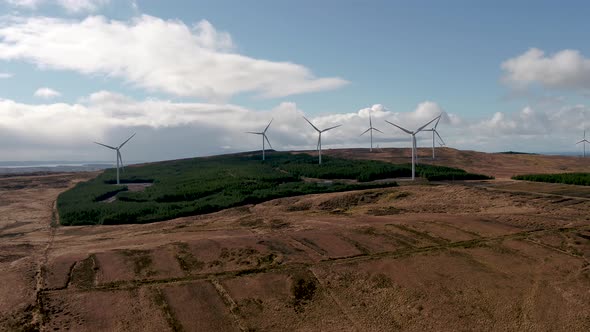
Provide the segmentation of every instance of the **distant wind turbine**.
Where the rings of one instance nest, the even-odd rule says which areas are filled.
[[[441,116],[439,116],[433,127],[429,129],[425,129],[422,131],[431,131],[432,133],[432,159],[435,159],[435,135],[438,136],[438,137],[443,144],[444,145],[446,145],[444,141],[437,131],[437,127],[439,122],[441,118]]]
[[[586,150],[585,145],[586,143],[590,143],[586,138],[585,135],[585,129],[584,132],[583,139],[576,143],[576,144],[580,144],[581,142],[583,145],[583,157],[586,157]]]
[[[370,113],[369,112],[370,127],[364,132],[359,136],[361,136],[368,132],[370,133],[370,143],[371,143],[370,147],[370,151],[372,152],[373,146],[373,131],[378,131],[376,132],[384,133],[378,129],[373,127],[372,125],[372,121]]]
[[[271,124],[274,119],[271,119],[271,120],[264,130],[265,131],[259,132],[246,132],[252,134],[261,135],[262,137],[262,159],[264,162],[265,158],[265,141],[268,143],[270,148],[272,149],[272,146],[266,135],[266,131],[267,131]]]
[[[342,125],[339,125],[331,127],[321,130],[319,129],[308,120],[307,118],[303,117],[319,134],[318,139],[317,147],[319,160],[319,164],[323,163],[322,162],[321,153],[321,141],[322,133],[327,131],[341,126]]]
[[[117,178],[116,176],[117,184],[118,186],[120,183],[119,172],[119,168],[123,168],[123,162],[120,150],[128,141],[136,135],[136,133],[135,133],[117,147],[114,147],[107,145],[101,143],[95,142],[94,143],[105,147],[116,151],[116,163],[117,167],[116,172]]]
[[[415,168],[417,153],[416,144],[416,140],[415,135],[421,131],[427,126],[433,122],[441,117],[441,115],[440,115],[435,118],[419,128],[417,130],[413,131],[408,130],[400,126],[386,120],[385,121],[390,124],[394,126],[411,135],[412,151],[412,180],[416,179],[415,178]]]

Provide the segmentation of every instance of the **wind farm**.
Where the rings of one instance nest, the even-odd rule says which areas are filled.
[[[410,146],[373,149],[373,131],[380,133],[378,141],[385,142],[391,134],[377,129],[369,113],[369,128],[359,135],[370,134],[369,148],[332,148],[322,151],[322,134],[335,128],[348,129],[340,124],[321,129],[305,116],[304,120],[318,135],[316,150],[273,151],[267,134],[273,122],[279,129],[284,124],[271,119],[262,131],[245,131],[262,139],[262,150],[124,166],[121,150],[136,134],[116,146],[93,142],[115,152],[116,167],[102,171],[0,177],[0,191],[6,199],[0,210],[8,218],[23,219],[21,205],[31,205],[25,221],[0,228],[0,237],[8,239],[0,264],[2,277],[11,288],[38,290],[33,300],[24,291],[11,296],[10,300],[37,303],[3,317],[0,326],[9,330],[19,326],[48,329],[75,328],[117,330],[122,316],[136,324],[139,311],[144,318],[140,328],[215,330],[287,329],[296,325],[303,329],[345,329],[350,324],[382,330],[390,328],[400,311],[382,311],[383,307],[396,302],[411,303],[401,324],[421,329],[480,327],[482,319],[488,319],[486,326],[517,326],[520,316],[505,314],[506,303],[515,303],[515,297],[529,296],[526,290],[533,275],[518,267],[536,262],[547,266],[540,289],[549,294],[563,294],[551,285],[569,277],[568,289],[585,290],[590,230],[586,217],[590,207],[590,178],[585,158],[515,153],[486,153],[451,149],[439,134],[442,112],[411,130],[388,120],[384,121],[410,137]],[[587,314],[558,296],[553,320],[535,317],[536,326],[551,327],[567,316],[573,326],[584,326]],[[47,255],[32,285],[23,276],[44,252],[38,246],[21,246],[37,240],[47,228],[38,228],[50,219],[52,236]],[[480,310],[467,305],[441,305],[440,297],[452,302],[478,303],[489,288],[480,281],[494,282],[497,288]],[[422,315],[453,315],[469,310],[473,318],[442,322]],[[427,134],[432,147],[418,147],[419,135]],[[550,296],[535,296],[531,303],[535,306],[545,305]],[[456,282],[439,277],[441,263]],[[202,319],[186,312],[196,307],[207,314]],[[389,318],[384,321],[367,321],[377,313]],[[438,282],[417,289],[414,282],[427,283],[434,279]],[[329,323],[311,317],[331,317],[337,319]],[[41,323],[31,318],[35,313],[44,317]],[[359,301],[368,304],[353,311]],[[274,317],[263,314],[274,309]],[[555,220],[568,220],[567,226]],[[118,309],[112,303],[125,303]]]
[[[471,2],[323,1],[218,1],[4,0],[0,6],[0,130],[0,332],[55,331],[176,332],[345,331],[590,331],[590,160],[587,155],[590,101],[589,3],[499,2],[490,7]]]

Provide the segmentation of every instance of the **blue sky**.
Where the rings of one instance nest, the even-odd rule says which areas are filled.
[[[12,28],[32,18],[51,18],[76,24],[94,16],[104,16],[105,22],[99,29],[118,21],[132,28],[141,15],[190,28],[205,19],[217,33],[228,33],[232,46],[217,51],[275,63],[288,62],[304,67],[314,76],[301,82],[297,77],[276,89],[288,89],[296,85],[299,92],[260,97],[261,89],[235,89],[212,99],[208,94],[187,92],[184,86],[172,91],[162,84],[155,86],[139,78],[146,70],[125,74],[113,69],[104,70],[98,65],[73,67],[42,55],[10,50],[16,46],[7,43],[8,33],[0,34],[0,41],[4,39],[5,53],[0,49],[0,73],[9,73],[11,77],[0,79],[0,98],[28,105],[64,103],[70,108],[77,103],[84,105],[92,94],[103,91],[141,103],[151,99],[164,100],[178,107],[192,103],[225,104],[250,110],[263,122],[264,112],[286,108],[285,103],[298,112],[317,117],[319,122],[348,119],[346,114],[357,114],[359,124],[363,116],[360,111],[378,103],[384,106],[383,118],[389,116],[412,125],[420,121],[419,104],[429,101],[436,105],[421,113],[425,120],[435,110],[443,110],[450,115],[446,122],[457,147],[489,151],[519,149],[531,151],[576,150],[568,142],[580,136],[564,137],[568,130],[567,121],[571,121],[571,132],[586,125],[583,119],[590,94],[590,70],[585,61],[590,53],[587,37],[590,26],[587,16],[589,4],[581,1],[569,1],[563,5],[548,1],[497,1],[493,3],[478,3],[471,1],[190,1],[80,1],[6,0],[0,3],[5,28]],[[219,149],[206,149],[198,153],[213,153],[222,149],[239,150],[247,147],[234,142],[217,142]],[[545,53],[524,59],[508,69],[502,67],[503,63],[527,54],[533,48]],[[492,134],[483,137],[485,130],[502,135],[518,135],[522,142],[510,147],[515,137],[497,143]],[[122,131],[122,125],[108,124],[94,136],[105,140],[110,132]],[[60,92],[59,96],[42,98],[32,95],[41,86]],[[540,124],[536,129],[522,122],[531,109]],[[283,148],[298,147],[306,141],[293,138],[280,141]],[[566,65],[554,56],[568,50],[576,52],[579,58],[563,56],[568,61]],[[359,140],[340,135],[338,145],[359,145]],[[314,79],[340,79],[313,89]],[[85,45],[89,52],[101,52],[102,45]],[[402,139],[396,132],[392,138],[384,139],[384,145]],[[132,67],[136,64],[116,63],[115,68]],[[470,143],[460,135],[478,135]],[[72,38],[83,39],[79,31],[72,30]],[[561,122],[559,127],[547,126],[546,122]],[[281,81],[285,74],[280,74],[270,82]],[[94,105],[95,109],[106,110],[105,105]],[[83,158],[92,156],[81,153],[72,155]],[[213,75],[225,76],[220,68]],[[181,125],[206,125],[202,122]],[[4,155],[27,155],[5,152]],[[544,140],[553,144],[535,143]],[[137,58],[148,53],[136,53]],[[272,75],[266,72],[252,75]],[[68,48],[63,48],[65,58]]]

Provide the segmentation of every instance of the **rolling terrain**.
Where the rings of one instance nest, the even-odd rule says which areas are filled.
[[[370,331],[454,331],[459,330],[580,331],[590,329],[590,292],[590,193],[588,187],[512,181],[508,179],[515,174],[588,171],[588,162],[580,158],[527,155],[506,155],[439,149],[440,158],[434,163],[495,176],[498,180],[410,183],[402,180],[398,187],[286,197],[158,223],[108,226],[60,226],[54,203],[60,193],[80,182],[96,177],[98,173],[65,174],[0,178],[0,319],[0,330],[175,331],[273,331],[277,330]],[[325,150],[326,155],[403,162],[409,150],[388,149],[371,155],[361,150]],[[427,149],[420,149],[424,163]]]

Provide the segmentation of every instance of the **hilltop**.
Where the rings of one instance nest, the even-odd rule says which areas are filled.
[[[322,164],[318,166],[316,157],[304,153],[270,152],[265,161],[260,160],[259,155],[246,153],[168,161],[128,167],[121,175],[121,185],[115,185],[115,171],[111,169],[91,180],[77,185],[59,196],[57,203],[61,225],[142,223],[166,220],[183,216],[209,213],[240,205],[259,203],[276,198],[312,194],[389,187],[397,185],[392,179],[411,176],[411,166],[407,164],[396,164],[375,160],[357,160],[327,156]],[[416,170],[417,174],[427,180],[454,180],[489,179],[486,175],[473,174],[460,169],[431,165],[419,165]]]

